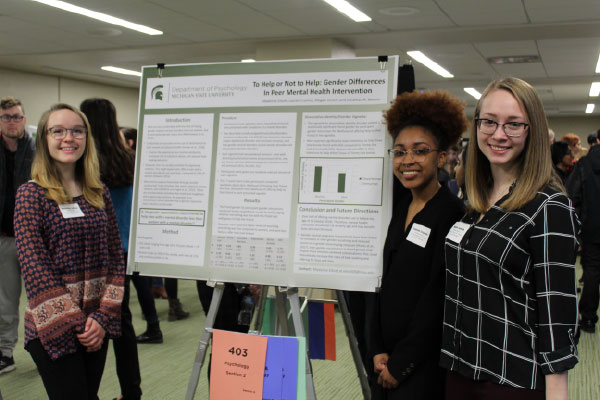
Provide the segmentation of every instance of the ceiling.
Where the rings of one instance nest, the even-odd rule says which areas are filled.
[[[70,0],[74,4],[162,30],[164,35],[150,36],[59,10],[28,0],[2,0],[0,10],[0,67],[98,82],[125,87],[137,87],[140,79],[102,71],[99,66],[110,65],[137,70],[143,65],[240,61],[245,58],[254,58],[261,43],[285,40],[331,38],[353,49],[357,56],[400,55],[402,63],[410,60],[405,51],[420,50],[451,72],[455,78],[444,79],[415,62],[416,86],[425,89],[448,89],[472,107],[476,101],[462,90],[473,86],[481,92],[494,77],[511,75],[526,79],[538,89],[550,116],[584,116],[585,106],[599,98],[589,98],[590,83],[600,79],[594,71],[600,54],[600,2],[596,0],[350,0],[354,5],[372,18],[371,22],[355,23],[321,0]],[[498,56],[538,56],[538,62],[518,64],[489,64],[488,58]]]

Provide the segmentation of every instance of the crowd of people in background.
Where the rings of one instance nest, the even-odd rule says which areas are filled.
[[[600,139],[597,131],[589,135],[586,149],[576,134],[566,134],[559,141],[548,127],[541,101],[534,88],[520,79],[506,78],[492,82],[477,103],[469,140],[458,141],[469,124],[464,114],[464,104],[445,91],[399,94],[385,116],[394,147],[389,150],[393,173],[403,188],[394,200],[394,210],[383,251],[382,290],[363,307],[360,350],[369,375],[373,399],[566,398],[567,372],[576,365],[579,330],[593,333],[598,320],[600,273],[600,208],[593,202],[600,197]],[[0,256],[3,260],[0,283],[0,374],[15,370],[13,352],[17,339],[21,278],[26,290],[25,347],[36,364],[49,398],[96,399],[108,350],[108,338],[112,339],[120,388],[118,399],[141,399],[142,393],[137,344],[159,344],[164,341],[154,301],[165,298],[169,304],[169,322],[189,317],[178,298],[176,280],[126,274],[137,137],[136,129],[119,128],[115,106],[107,99],[92,98],[81,102],[80,109],[66,104],[54,105],[40,117],[35,141],[26,130],[25,108],[17,98],[7,97],[0,100],[0,121],[3,149],[0,153]],[[246,332],[249,326],[238,319],[241,295],[259,293],[257,286],[227,284],[214,328]],[[135,336],[129,304],[132,281],[147,325],[146,331]],[[208,312],[213,288],[198,280],[197,292],[204,311]],[[577,252],[581,253],[583,291],[577,307],[575,267]]]

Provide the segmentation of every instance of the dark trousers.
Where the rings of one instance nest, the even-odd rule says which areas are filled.
[[[582,244],[581,261],[582,265],[585,269],[583,276],[583,282],[584,284],[579,304],[579,311],[583,320],[590,321],[594,323],[598,322],[597,312],[599,304],[600,274],[600,243],[596,243],[588,242],[583,239]]]
[[[132,321],[132,315],[129,308],[130,286],[130,276],[125,276],[125,292],[121,310],[122,336],[113,340],[113,347],[116,363],[116,369],[122,394],[125,400],[136,399],[140,399],[142,393],[140,385],[141,380],[136,337]]]
[[[131,279],[136,289],[138,300],[144,316],[149,325],[158,323],[158,316],[156,311],[154,298],[152,292],[152,277],[139,275],[136,271],[131,277]]]
[[[56,360],[52,360],[42,345],[39,339],[34,339],[27,344],[26,348],[35,362],[50,400],[98,400],[97,394],[104,369],[108,346],[108,342],[106,338],[101,349],[95,352],[87,352],[82,345],[75,353],[66,355]]]
[[[234,284],[226,283],[213,328],[223,330],[238,332],[247,333],[249,327],[244,325],[238,325],[237,320],[240,309],[240,297]],[[200,301],[205,315],[208,315],[214,288],[206,285],[206,281],[196,281],[197,289]]]
[[[343,291],[346,301],[356,339],[364,368],[371,383],[376,383],[377,376],[374,372],[374,366],[372,358],[368,357],[367,352],[368,346],[370,339],[370,332],[372,324],[372,318],[376,301],[377,293],[372,293],[352,291]]]
[[[446,380],[446,400],[540,400],[545,400],[545,392],[536,390],[517,388],[485,381],[476,381],[461,375],[455,372],[449,371]]]
[[[165,284],[164,284],[167,295],[169,299],[177,299],[178,297],[178,279],[176,278],[165,278]]]

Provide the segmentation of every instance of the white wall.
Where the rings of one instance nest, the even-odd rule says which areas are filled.
[[[4,69],[0,69],[0,97],[7,96],[13,96],[19,98],[23,103],[27,120],[27,125],[36,125],[41,115],[53,104],[60,102],[67,103],[77,107],[84,99],[92,97],[100,97],[108,99],[115,104],[119,124],[123,126],[137,127],[138,103],[138,89],[126,88],[112,86],[44,75],[35,74]]]
[[[600,130],[600,117],[596,116],[583,116],[581,117],[558,117],[548,118],[548,123],[550,128],[553,129],[556,135],[556,140],[560,140],[562,136],[568,133],[576,133],[581,139],[583,147],[588,147],[587,142],[587,136],[594,131]]]

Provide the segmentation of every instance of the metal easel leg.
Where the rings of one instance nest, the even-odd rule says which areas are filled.
[[[261,290],[261,294],[259,298],[256,311],[255,310],[256,317],[254,321],[254,331],[260,333],[262,326],[268,293],[269,287],[268,285],[262,285]]]
[[[290,303],[290,307],[292,315],[296,337],[306,337],[306,335],[300,310],[298,288],[287,288],[287,295]],[[316,400],[316,393],[313,378],[312,368],[308,354],[305,354],[306,360],[306,388],[307,400]]]
[[[286,289],[282,289],[278,287],[275,287],[276,300],[277,312],[276,335],[281,336],[289,336],[290,334],[288,327],[286,308]]]
[[[200,340],[196,355],[194,364],[188,385],[186,400],[193,400],[197,387],[200,375],[201,369],[205,360],[207,350],[209,342],[212,336],[212,332],[217,313],[222,297],[224,289],[224,283],[218,282],[215,285],[209,311],[206,320],[203,333]]]

